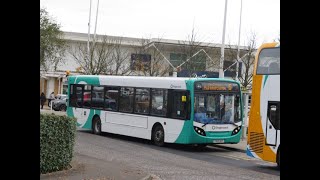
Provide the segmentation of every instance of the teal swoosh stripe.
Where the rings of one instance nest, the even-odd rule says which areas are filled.
[[[269,76],[270,75],[265,75],[264,83],[263,87],[264,89],[264,87]]]

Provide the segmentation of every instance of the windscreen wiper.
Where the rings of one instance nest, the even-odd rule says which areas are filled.
[[[207,126],[205,125],[209,124],[209,122],[205,123],[204,124],[202,127]]]

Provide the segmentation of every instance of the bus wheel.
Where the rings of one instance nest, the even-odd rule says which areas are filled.
[[[191,146],[196,150],[202,150],[206,148],[207,146],[207,144],[195,144]]]
[[[152,138],[154,142],[155,145],[159,146],[163,146],[164,144],[164,131],[162,126],[158,125],[157,125],[154,130],[153,133]]]
[[[61,105],[60,107],[60,111],[66,111],[66,109],[67,109],[65,105]]]
[[[100,135],[101,133],[101,121],[99,117],[97,115],[93,120],[92,127],[93,133],[97,135]]]

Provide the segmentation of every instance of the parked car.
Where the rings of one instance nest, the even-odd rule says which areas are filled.
[[[57,95],[55,100],[52,100],[52,109],[58,111],[66,111],[67,107],[67,101],[66,103],[67,95],[63,94],[59,94]]]

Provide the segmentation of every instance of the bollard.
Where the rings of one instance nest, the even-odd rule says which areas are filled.
[[[249,98],[248,100],[248,95],[247,93],[243,93],[244,109],[244,123],[243,128],[242,139],[244,140],[246,138],[247,134],[247,129],[248,125],[247,121],[248,117],[247,114],[248,116],[248,102]]]

